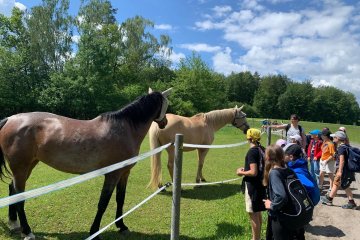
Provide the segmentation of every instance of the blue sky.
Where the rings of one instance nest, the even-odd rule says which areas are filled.
[[[273,74],[284,74],[296,81],[310,80],[314,86],[325,85],[333,86],[354,93],[360,103],[360,1],[350,0],[246,0],[239,1],[232,0],[111,0],[113,6],[118,9],[117,18],[119,22],[136,15],[140,15],[154,22],[156,27],[151,31],[155,34],[168,34],[172,40],[173,53],[171,58],[175,64],[182,58],[190,55],[192,51],[198,52],[210,67],[217,72],[227,75],[233,71],[237,72],[247,70],[252,72],[257,71],[262,75]],[[8,15],[12,7],[29,8],[42,2],[38,0],[0,0],[0,12]],[[71,14],[76,14],[80,4],[80,0],[71,0]]]

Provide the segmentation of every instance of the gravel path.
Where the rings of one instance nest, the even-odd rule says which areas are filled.
[[[335,239],[358,240],[360,239],[360,228],[359,230],[360,220],[360,174],[356,172],[356,180],[351,185],[355,201],[358,206],[356,210],[342,209],[341,206],[347,203],[347,198],[344,190],[339,190],[337,196],[333,199],[334,206],[330,206],[324,205],[320,202],[315,208],[313,219],[309,226],[306,227],[306,239],[313,240],[323,240],[321,239],[331,240]],[[357,143],[355,147],[360,147]]]

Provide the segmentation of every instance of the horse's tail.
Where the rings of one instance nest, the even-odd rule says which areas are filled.
[[[10,171],[7,169],[5,160],[1,146],[0,144],[0,177],[1,181],[4,181],[3,177],[8,177],[9,174],[10,176]],[[0,131],[7,122],[8,120],[8,118],[6,118],[0,121]]]
[[[160,152],[151,156],[151,178],[148,187],[152,187],[150,188],[155,189],[157,188],[161,185],[162,181],[162,177],[161,156],[161,152]],[[161,146],[159,139],[159,129],[158,125],[153,123],[149,130],[149,136],[150,148],[151,150]]]

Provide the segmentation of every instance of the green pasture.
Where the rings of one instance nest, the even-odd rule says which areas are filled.
[[[184,187],[182,191],[180,225],[180,239],[222,239],[226,240],[245,239],[251,239],[251,228],[245,208],[243,195],[239,191],[240,180],[230,183],[199,187]],[[103,176],[98,178],[55,192],[26,201],[26,209],[28,220],[37,239],[85,239],[96,212],[99,196],[103,181]],[[169,239],[171,227],[171,187],[165,192],[156,196],[124,219],[125,223],[131,230],[131,235],[126,239]],[[237,148],[211,149],[204,164],[204,176],[210,182],[231,179],[236,177],[235,170],[244,164],[244,158],[249,145],[246,144]],[[124,213],[139,203],[153,192],[146,187],[150,177],[150,159],[145,159],[135,165],[130,174],[124,208]],[[32,189],[60,181],[75,176],[59,172],[41,163],[34,170],[27,184],[27,189]],[[245,134],[229,125],[217,132],[214,144],[230,144],[245,141]],[[194,182],[197,168],[197,158],[196,151],[184,153],[183,170],[183,182]],[[20,239],[19,234],[10,235],[7,226],[7,208],[1,208],[0,213],[0,240]],[[114,195],[102,220],[102,227],[114,220],[115,216],[116,203]],[[311,129],[327,126],[332,130],[337,129],[339,125],[301,122],[307,132]],[[112,226],[101,235],[102,239],[118,239],[117,227]],[[360,142],[356,134],[360,127],[346,126],[349,132],[350,140]],[[162,153],[163,173],[164,182],[171,181],[166,168],[166,153]],[[0,197],[7,197],[7,184],[0,182]],[[149,150],[148,138],[145,138],[140,152],[145,152]],[[260,127],[259,119],[248,119],[251,126]],[[265,226],[263,226],[263,238],[265,235]],[[261,141],[266,142],[266,134]],[[266,220],[266,212],[262,218]],[[273,142],[277,139],[274,135]]]

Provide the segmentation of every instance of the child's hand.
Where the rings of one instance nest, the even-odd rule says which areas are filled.
[[[266,209],[270,209],[271,207],[271,201],[268,199],[265,200],[265,198],[263,201]]]

